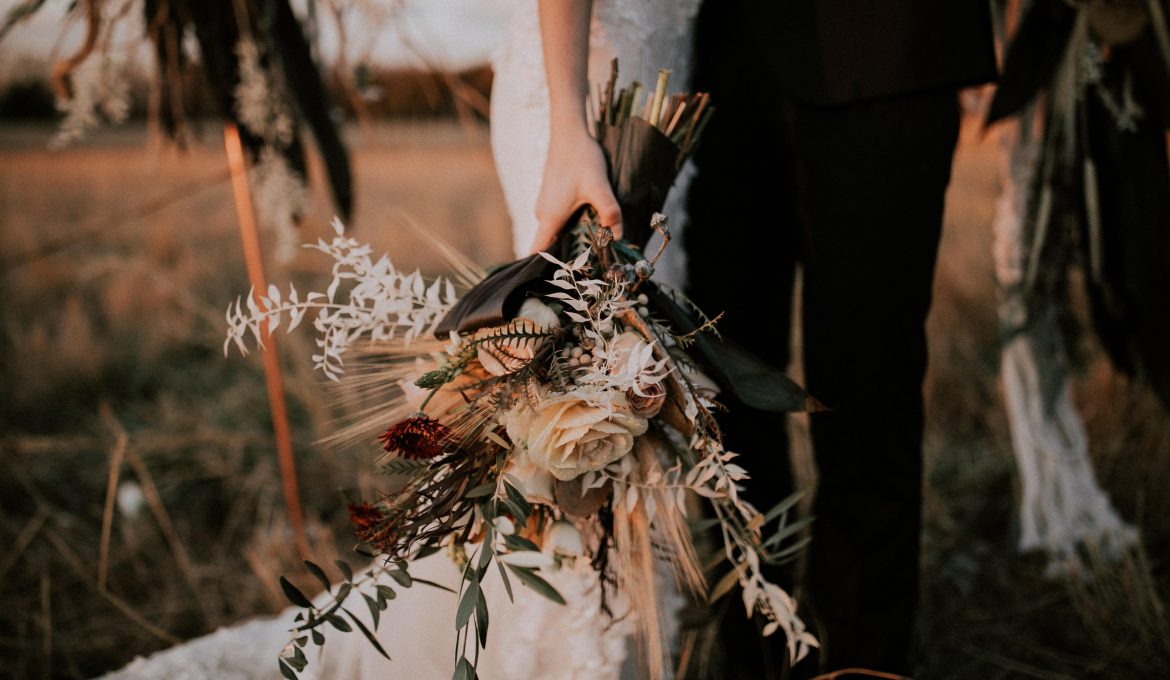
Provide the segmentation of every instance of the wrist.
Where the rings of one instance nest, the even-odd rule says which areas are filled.
[[[554,111],[550,118],[550,135],[553,140],[575,140],[584,137],[591,137],[583,111]]]

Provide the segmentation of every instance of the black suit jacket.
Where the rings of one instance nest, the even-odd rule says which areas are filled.
[[[814,104],[838,104],[941,87],[960,87],[988,82],[997,76],[989,0],[730,0],[740,3],[750,30],[770,68],[793,98]]]

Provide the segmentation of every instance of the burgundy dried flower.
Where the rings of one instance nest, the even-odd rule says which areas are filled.
[[[393,530],[393,523],[383,511],[376,506],[366,502],[358,504],[349,504],[348,508],[351,522],[354,527],[356,536],[363,542],[385,551],[390,549],[394,544]]]
[[[419,415],[405,420],[391,427],[380,437],[384,450],[390,453],[398,453],[401,457],[412,460],[433,458],[443,453],[445,445],[451,434],[452,430],[438,421],[423,415]]]
[[[385,515],[378,507],[367,502],[363,502],[359,504],[349,504],[348,507],[351,521],[357,530],[362,531],[368,530],[374,527],[380,523],[385,519]]]

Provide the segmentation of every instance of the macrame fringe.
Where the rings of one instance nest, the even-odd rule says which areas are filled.
[[[1079,548],[1085,546],[1115,558],[1139,539],[1135,528],[1122,521],[1095,477],[1089,456],[1086,432],[1072,401],[1066,363],[1050,355],[1054,350],[1063,355],[1063,341],[1053,314],[1044,314],[1026,300],[1033,267],[1024,265],[1037,259],[1037,253],[1028,248],[1024,226],[1026,192],[1035,170],[1037,145],[1028,126],[1031,111],[1026,111],[1009,134],[1009,165],[993,228],[996,273],[1001,292],[1000,319],[1009,336],[1002,351],[1001,370],[1010,430],[1020,478],[1020,551],[1044,550],[1049,557],[1048,574],[1086,572]],[[1048,221],[1043,209],[1038,217]]]

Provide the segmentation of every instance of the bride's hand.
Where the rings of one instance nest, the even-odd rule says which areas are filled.
[[[530,252],[546,250],[554,244],[558,234],[575,211],[587,203],[596,210],[601,224],[612,229],[615,237],[622,237],[621,210],[609,184],[605,159],[599,144],[586,132],[582,130],[568,135],[554,135],[550,141],[549,152],[536,208],[538,227]]]

